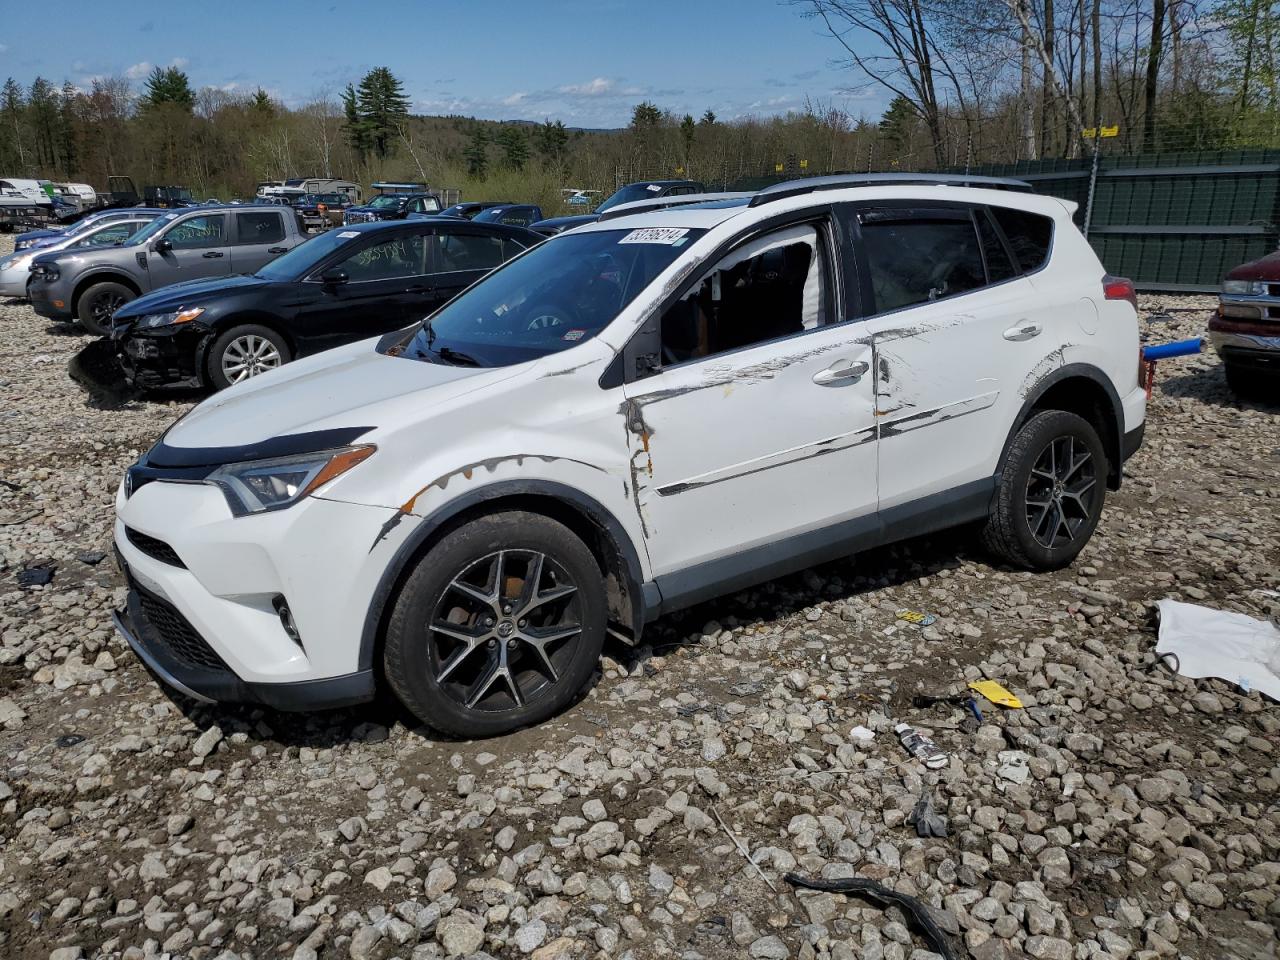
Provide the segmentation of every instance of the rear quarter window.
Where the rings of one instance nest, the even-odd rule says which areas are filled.
[[[1012,208],[992,207],[991,210],[1009,242],[1010,247],[1023,272],[1032,272],[1043,266],[1048,258],[1052,242],[1054,224],[1052,218]]]

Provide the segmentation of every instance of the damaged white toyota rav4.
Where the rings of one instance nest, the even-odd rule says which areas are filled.
[[[785,183],[756,194],[669,198],[623,207],[512,259],[412,329],[306,358],[207,399],[176,424],[128,472],[117,498],[116,546],[131,589],[117,626],[160,679],[188,696],[306,710],[369,701],[384,684],[429,726],[459,737],[489,736],[547,719],[588,685],[607,633],[633,644],[658,615],[877,544],[980,520],[986,545],[1009,564],[1038,571],[1065,565],[1084,547],[1141,436],[1145,417],[1133,285],[1106,273],[1071,219],[1072,204],[1026,192],[1018,181],[868,175]]]

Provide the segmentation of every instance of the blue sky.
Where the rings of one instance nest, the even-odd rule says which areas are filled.
[[[842,50],[796,8],[775,0],[385,0],[366,2],[283,0],[196,2],[189,0],[73,0],[60,6],[55,19],[42,4],[0,0],[0,77],[11,75],[26,84],[37,75],[86,87],[95,75],[128,75],[138,85],[154,65],[179,65],[196,85],[251,91],[259,86],[292,106],[326,90],[333,96],[373,66],[388,66],[403,82],[417,112],[466,114],[491,119],[560,119],[570,126],[616,126],[626,124],[634,104],[648,98],[666,109],[698,116],[709,107],[721,118],[782,113],[801,106],[806,95],[872,117],[883,111],[885,98],[878,90],[850,89],[852,74],[834,64]]]

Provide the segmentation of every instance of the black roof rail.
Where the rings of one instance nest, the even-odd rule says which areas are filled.
[[[1013,178],[958,174],[901,173],[867,173],[863,174],[836,174],[782,182],[760,190],[752,198],[749,205],[753,207],[791,197],[819,191],[871,186],[900,185],[956,186],[1031,192],[1032,186],[1025,181]]]
[[[704,192],[704,193],[676,195],[633,201],[612,207],[599,215],[601,221],[680,206],[715,202],[745,200],[754,196],[749,192]]]

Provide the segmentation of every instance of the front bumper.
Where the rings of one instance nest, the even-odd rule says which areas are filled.
[[[325,679],[284,683],[254,683],[243,681],[228,668],[194,662],[169,643],[163,631],[144,612],[144,598],[150,606],[163,602],[141,591],[132,582],[126,608],[112,613],[113,625],[151,673],[165,685],[190,698],[202,702],[254,703],[286,711],[301,711],[349,706],[372,700],[375,690],[375,681],[372,669]]]
[[[1209,323],[1209,339],[1222,361],[1236,367],[1280,375],[1280,321],[1247,321],[1216,317]]]
[[[118,334],[113,338],[115,349],[126,378],[134,386],[145,388],[173,385],[203,386],[201,370],[207,342],[213,335],[208,328],[192,323],[149,330],[143,333],[127,331]]]
[[[37,315],[56,320],[71,320],[75,318],[68,297],[63,295],[56,284],[50,284],[33,276],[27,289],[29,293],[31,307]]]
[[[285,510],[233,518],[219,489],[202,483],[151,480],[126,499],[122,490],[117,494],[116,551],[130,587],[128,606],[117,615],[117,626],[138,655],[161,680],[180,691],[204,700],[258,703],[289,710],[319,709],[361,702],[374,696],[372,651],[361,650],[364,621],[385,565],[409,530],[397,528],[371,551],[380,531],[397,511],[311,497]],[[296,631],[291,636],[278,611],[286,603]]]

